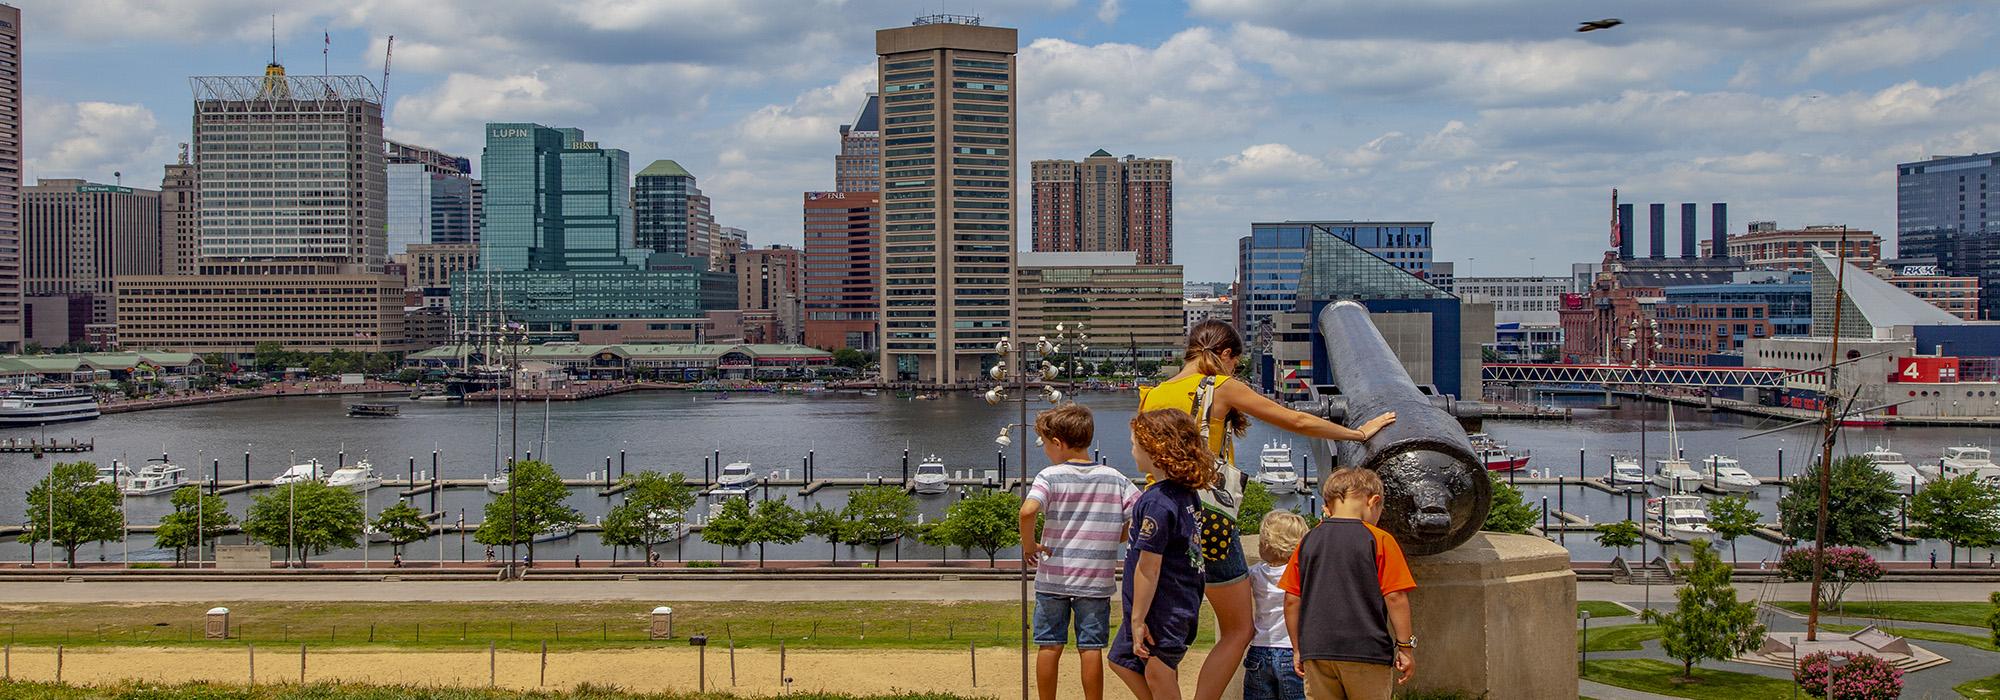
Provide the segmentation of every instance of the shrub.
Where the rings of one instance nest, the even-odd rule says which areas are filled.
[[[1883,567],[1865,550],[1857,547],[1829,546],[1824,549],[1825,560],[1821,589],[1823,599],[1827,605],[1837,605],[1848,588],[1856,584],[1878,581],[1883,575]],[[1811,581],[1815,550],[1809,547],[1784,550],[1780,558],[1780,571],[1787,581]]]
[[[1902,670],[1875,656],[1854,652],[1816,652],[1801,658],[1794,672],[1794,678],[1805,692],[1814,697],[1828,697],[1829,660],[1833,655],[1849,659],[1845,666],[1833,671],[1831,680],[1833,697],[1849,700],[1893,700],[1900,697],[1903,687]]]

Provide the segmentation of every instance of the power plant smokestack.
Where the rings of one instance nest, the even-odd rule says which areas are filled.
[[[1726,246],[1728,237],[1727,230],[1727,203],[1712,203],[1711,222],[1712,258],[1727,258],[1728,254]]]
[[[1635,209],[1633,204],[1625,203],[1618,206],[1619,225],[1620,231],[1619,259],[1629,260],[1634,257],[1635,241],[1634,234]]]
[[[1657,259],[1665,259],[1665,203],[1653,203],[1649,205],[1650,223],[1650,258]]]
[[[1698,257],[1697,234],[1697,205],[1693,203],[1681,203],[1681,258],[1685,260],[1691,260]]]

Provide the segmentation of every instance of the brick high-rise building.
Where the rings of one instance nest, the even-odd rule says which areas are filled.
[[[980,379],[997,342],[1008,335],[1012,305],[1016,218],[1015,54],[1018,49],[1017,29],[981,26],[977,17],[931,16],[906,27],[879,30],[875,36],[881,94],[884,219],[884,334],[881,366],[886,380],[960,384]]]
[[[159,197],[160,213],[160,234],[159,249],[161,260],[159,275],[191,275],[197,273],[200,260],[201,223],[200,218],[200,192],[198,174],[189,160],[186,144],[182,144],[179,162],[165,166]]]
[[[19,8],[0,4],[0,95],[5,95],[0,100],[0,161],[12,166],[0,169],[0,351],[13,351],[19,348],[26,335],[21,278],[21,164],[23,160],[22,135],[22,85],[21,14]]]
[[[90,295],[91,303],[90,325],[98,327],[91,335],[115,332],[114,277],[161,274],[162,257],[160,253],[161,208],[158,191],[92,183],[77,179],[42,179],[23,190],[23,292],[25,296],[53,296]]]
[[[805,258],[802,251],[796,248],[774,245],[767,248],[744,249],[734,255],[738,293],[737,306],[742,311],[773,311],[778,323],[779,338],[768,342],[798,343],[802,336]]]
[[[881,190],[881,140],[879,106],[880,98],[877,93],[869,93],[863,107],[852,124],[840,125],[841,151],[836,157],[836,192],[873,192]]]
[[[879,348],[881,296],[881,196],[879,192],[835,192],[805,192],[803,205],[805,272],[805,344],[831,350],[844,348],[871,352]]]
[[[1031,163],[1034,247],[1035,252],[1136,252],[1141,265],[1171,264],[1173,204],[1171,159],[1117,158],[1101,148],[1083,160],[1038,160]]]

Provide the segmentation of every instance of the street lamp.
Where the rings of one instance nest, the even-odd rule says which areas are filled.
[[[985,399],[994,406],[1009,400],[1018,402],[1019,422],[1002,426],[995,442],[1004,447],[1013,442],[1009,432],[1016,428],[1027,431],[1032,424],[1028,422],[1027,403],[1033,399],[1027,377],[1030,353],[1038,353],[1044,358],[1062,351],[1063,343],[1041,336],[1033,344],[1004,336],[993,346],[1002,359],[988,374],[997,382],[1004,382],[1011,377],[1006,358],[1010,353],[1015,355],[1011,378],[1015,381],[1012,388],[1002,384],[986,392]],[[1030,676],[1030,653],[1028,605],[1029,589],[1028,568],[1024,560],[1019,568],[1019,608],[1020,612],[1022,700],[1028,700]],[[1040,386],[1042,397],[1052,404],[1058,404],[1064,400],[1064,394],[1044,381]],[[1026,486],[1025,470],[1028,463],[1027,439],[1018,442],[1023,486]],[[1011,491],[1002,472],[1001,487]],[[1059,337],[1066,332],[1059,323]]]
[[[518,479],[514,478],[515,466],[518,459],[518,381],[520,373],[519,360],[519,349],[526,336],[525,326],[518,322],[507,322],[500,327],[503,339],[510,347],[509,375],[507,381],[509,401],[512,414],[510,432],[512,446],[507,464],[509,511],[508,533],[509,549],[509,559],[506,569],[507,577],[512,578],[519,575],[515,568],[518,562],[518,504],[517,493]]]

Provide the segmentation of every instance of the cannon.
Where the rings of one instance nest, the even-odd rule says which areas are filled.
[[[1468,411],[1477,414],[1476,406],[1458,404],[1449,397],[1423,391],[1413,382],[1370,319],[1368,309],[1354,301],[1339,301],[1324,308],[1316,318],[1335,384],[1313,387],[1313,400],[1299,408],[1354,427],[1383,412],[1395,412],[1398,420],[1366,442],[1338,442],[1335,462],[1339,466],[1373,469],[1385,484],[1384,509],[1379,526],[1393,535],[1406,553],[1417,555],[1439,554],[1463,544],[1482,527],[1491,504],[1491,483],[1483,464],[1476,458],[1465,431],[1454,413]]]

